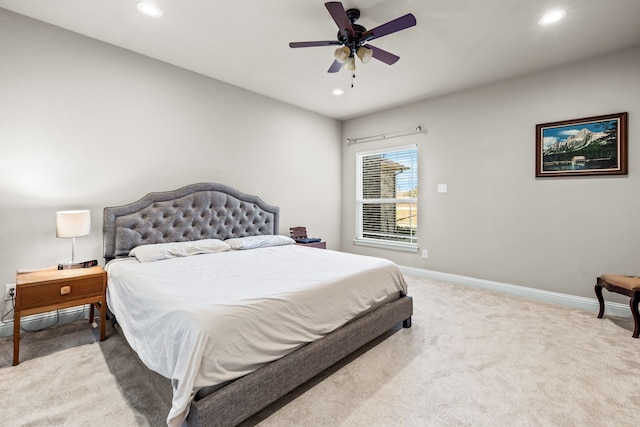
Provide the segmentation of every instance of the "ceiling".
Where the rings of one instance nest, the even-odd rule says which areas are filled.
[[[333,74],[326,73],[333,60],[334,46],[292,49],[287,46],[290,41],[334,40],[337,35],[337,27],[321,0],[228,0],[154,0],[164,13],[162,19],[151,18],[138,12],[135,0],[0,0],[0,7],[77,32],[330,117],[342,120],[413,101],[424,99],[567,63],[587,57],[640,44],[640,0],[628,0],[348,0],[343,2],[345,9],[360,8],[361,16],[357,23],[369,29],[408,13],[413,13],[418,21],[416,26],[375,40],[371,44],[400,56],[401,60],[390,66],[374,59],[367,64],[357,63],[353,89],[351,75],[346,69]],[[562,7],[569,12],[563,21],[544,27],[537,24],[538,18],[550,8]],[[342,97],[331,94],[336,87],[344,90]]]

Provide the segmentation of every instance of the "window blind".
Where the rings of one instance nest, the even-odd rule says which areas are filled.
[[[356,240],[383,243],[417,246],[418,192],[418,179],[417,146],[409,146],[374,152],[361,153],[357,154],[357,190],[356,194],[357,220]]]

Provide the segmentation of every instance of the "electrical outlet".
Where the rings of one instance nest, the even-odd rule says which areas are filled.
[[[4,299],[7,300],[11,300],[14,296],[15,298],[15,284],[7,284],[5,288],[5,294]]]
[[[422,253],[422,257],[424,258],[428,258],[428,250],[424,249],[423,249]]]

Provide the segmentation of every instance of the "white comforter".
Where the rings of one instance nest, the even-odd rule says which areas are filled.
[[[391,296],[408,290],[403,276],[395,264],[383,259],[292,245],[192,256],[145,263],[132,259],[112,261],[108,266],[108,306],[115,315],[128,342],[147,367],[170,379],[173,387],[173,402],[166,424],[180,427],[186,418],[192,400],[199,389],[241,377],[305,344],[320,338],[361,314],[383,304]]]

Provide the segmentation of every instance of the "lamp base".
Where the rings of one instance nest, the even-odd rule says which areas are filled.
[[[84,268],[93,267],[98,265],[98,261],[96,260],[89,260],[91,261],[77,262],[59,263],[58,266],[58,270],[74,269],[79,268]]]

